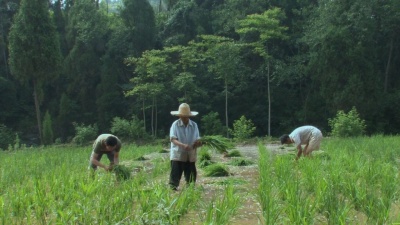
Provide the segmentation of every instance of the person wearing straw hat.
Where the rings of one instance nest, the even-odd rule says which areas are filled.
[[[190,107],[187,103],[182,103],[179,107],[178,111],[171,111],[171,115],[180,117],[179,119],[173,122],[170,129],[170,139],[171,143],[170,154],[171,169],[169,181],[169,184],[172,190],[177,190],[183,173],[187,184],[194,183],[196,182],[197,174],[197,170],[195,165],[197,158],[197,153],[196,148],[202,144],[199,141],[200,137],[199,130],[197,124],[189,118],[196,116],[199,112],[191,111]]]
[[[308,126],[303,126],[299,127],[292,131],[289,135],[285,134],[280,137],[281,144],[289,144],[294,143],[298,151],[296,159],[297,160],[301,157],[302,153],[305,157],[310,155],[312,151],[319,149],[323,136],[321,131],[317,128],[313,126],[307,125]],[[301,145],[305,145],[304,149],[303,150]]]
[[[115,136],[111,134],[102,134],[97,137],[98,138],[94,141],[93,148],[90,158],[89,168],[92,168],[93,170],[97,170],[97,167],[101,167],[105,169],[106,171],[110,171],[111,170],[113,165],[117,165],[119,162],[119,153],[122,145],[120,140]],[[110,166],[107,166],[100,162],[101,158],[102,158],[103,154],[106,154],[110,162]]]

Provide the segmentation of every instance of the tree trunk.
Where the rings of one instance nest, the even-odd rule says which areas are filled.
[[[155,99],[155,135],[154,135],[156,139],[157,137],[157,133],[158,119],[158,115],[157,110],[158,112],[157,107],[158,109],[157,99]]]
[[[143,122],[144,126],[144,131],[146,131],[146,121],[145,117],[146,119],[145,112],[145,102],[144,97],[142,101],[142,106],[143,118],[144,124]]]
[[[225,78],[225,113],[227,133],[227,138],[229,138],[228,125],[229,125],[228,116],[228,88],[227,81]]]
[[[34,91],[33,94],[35,105],[36,114],[37,120],[38,130],[39,134],[40,144],[43,145],[42,133],[41,124],[41,116],[39,104],[39,101],[37,93],[37,87],[36,80],[34,80],[33,83],[33,87]]]
[[[5,47],[2,53],[3,58],[4,62],[4,65],[6,77],[7,79],[9,74],[8,70],[7,59],[6,53],[6,49]],[[4,36],[5,36],[4,33],[3,25],[1,22],[0,26],[1,30],[0,29],[0,33],[3,37],[4,43],[6,39]],[[3,44],[6,46],[6,43]]]
[[[385,74],[384,91],[384,93],[386,93],[388,88],[389,78],[389,70],[391,62],[392,55],[393,49],[393,37],[392,37],[390,45],[389,55],[388,57],[388,61],[386,67]]]
[[[154,138],[154,98],[155,100],[154,96],[153,99],[151,109],[151,133]]]
[[[270,87],[270,62],[268,59],[267,66],[267,86],[268,102],[268,135],[270,138],[271,134],[270,130],[271,122],[271,104]]]

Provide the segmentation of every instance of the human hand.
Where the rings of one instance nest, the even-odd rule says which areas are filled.
[[[104,167],[105,171],[110,172],[111,172],[113,168],[111,164],[110,166],[106,166]]]
[[[188,151],[192,150],[192,147],[190,145],[184,144],[184,150]]]
[[[193,145],[193,148],[196,148],[202,146],[202,145],[201,141],[197,140],[196,140]]]

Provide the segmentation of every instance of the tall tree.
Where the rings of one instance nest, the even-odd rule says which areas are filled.
[[[207,47],[207,51],[205,53],[206,57],[209,59],[208,70],[214,75],[213,79],[219,79],[223,81],[223,87],[225,98],[225,116],[226,136],[229,137],[229,133],[228,130],[229,126],[228,105],[228,97],[230,93],[229,88],[235,83],[237,87],[240,86],[241,81],[240,76],[244,71],[245,66],[243,65],[241,56],[240,51],[242,47],[231,39],[212,35],[201,35],[202,41],[200,45]]]
[[[166,78],[170,76],[174,70],[174,65],[168,62],[167,61],[167,55],[164,51],[156,50],[149,51],[145,51],[141,58],[136,58],[132,57],[127,59],[127,63],[135,65],[135,76],[130,80],[133,84],[133,88],[126,92],[126,96],[136,96],[143,101],[143,115],[145,118],[145,108],[146,110],[145,102],[146,100],[151,102],[151,132],[153,136],[157,136],[157,116],[158,112],[157,107],[159,100],[166,92],[166,85],[167,81]]]
[[[43,144],[41,126],[41,118],[40,107],[43,95],[42,88],[44,82],[51,80],[57,77],[61,59],[60,48],[56,32],[55,27],[49,13],[49,6],[47,0],[22,0],[19,10],[15,17],[10,32],[9,37],[10,67],[12,75],[22,83],[32,85],[37,121],[38,131],[41,143]]]
[[[80,108],[80,115],[77,122],[85,122],[90,124],[95,123],[97,118],[96,97],[96,90],[97,86],[100,81],[100,77],[102,64],[101,58],[104,53],[107,40],[108,28],[108,22],[107,18],[101,11],[97,9],[96,3],[91,0],[81,0],[75,2],[69,10],[68,15],[68,20],[66,29],[67,33],[67,40],[69,51],[64,61],[64,73],[66,77],[67,85],[67,93],[68,97],[76,101]]]
[[[252,44],[254,47],[254,51],[263,57],[266,63],[265,67],[267,75],[268,109],[268,136],[272,135],[270,129],[271,127],[271,103],[270,82],[271,66],[270,64],[272,56],[269,53],[269,49],[273,45],[269,42],[274,39],[284,39],[287,37],[284,33],[287,28],[281,25],[281,21],[282,21],[284,17],[284,13],[279,8],[276,8],[265,11],[263,14],[253,14],[249,15],[244,19],[239,21],[239,29],[236,30],[240,34],[254,34],[257,38]]]
[[[121,11],[120,15],[126,28],[125,31],[125,38],[128,40],[124,40],[127,45],[126,48],[133,51],[133,55],[130,56],[138,57],[146,50],[154,49],[156,33],[155,27],[155,17],[153,9],[148,0],[123,0],[124,6]]]

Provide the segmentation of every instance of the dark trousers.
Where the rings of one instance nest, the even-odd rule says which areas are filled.
[[[114,162],[114,151],[110,152],[106,152],[98,154],[98,158],[97,156],[96,160],[100,161],[103,155],[106,154],[111,164]],[[90,162],[89,167],[93,168],[95,171],[97,168],[97,166],[91,163],[91,160]]]
[[[183,172],[187,184],[196,182],[197,172],[195,164],[195,162],[190,162],[172,161],[171,159],[171,171],[170,175],[169,184],[172,189],[176,189],[179,185],[182,174]]]

